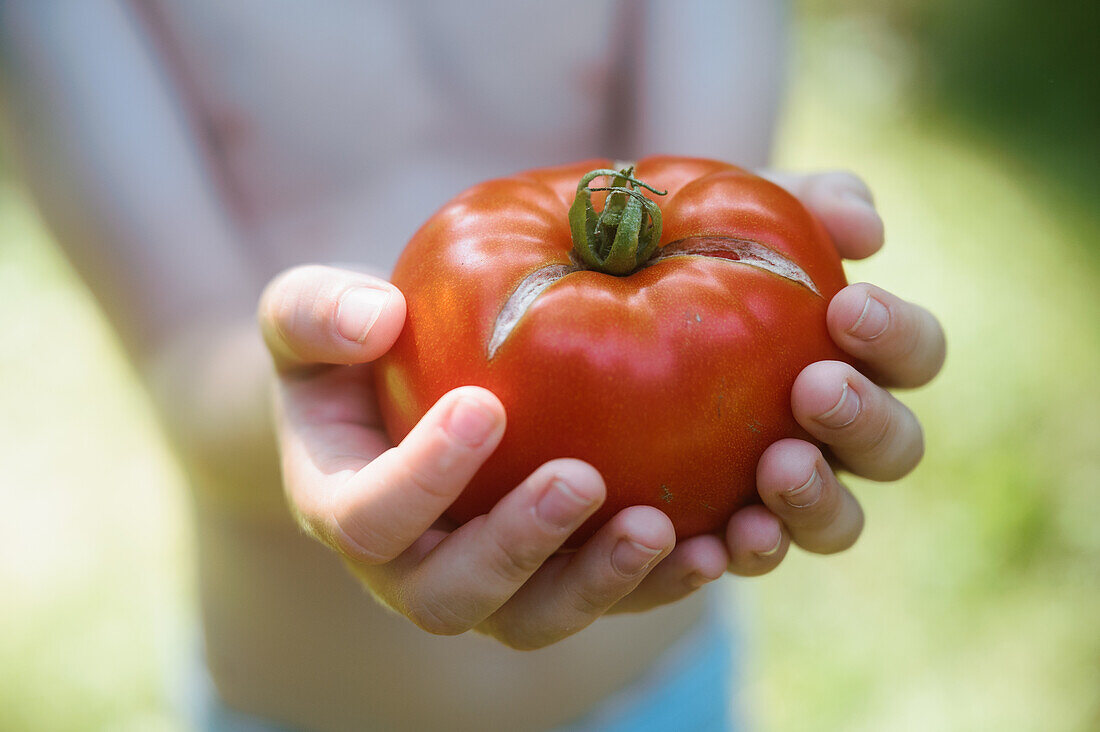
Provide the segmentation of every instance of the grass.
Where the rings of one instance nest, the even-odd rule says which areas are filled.
[[[1100,305],[1097,272],[1080,239],[1100,233],[1096,212],[1066,208],[1057,189],[997,148],[934,112],[917,114],[905,102],[905,59],[885,34],[847,22],[823,23],[801,37],[795,87],[781,138],[780,164],[794,168],[850,167],[868,178],[888,225],[888,246],[879,257],[850,266],[850,280],[871,280],[928,307],[944,321],[951,342],[945,374],[931,387],[901,396],[923,418],[928,456],[913,476],[890,486],[851,480],[865,504],[869,523],[861,543],[840,557],[820,558],[795,553],[770,577],[737,583],[737,612],[748,621],[749,648],[743,698],[756,724],[764,730],[1087,730],[1100,728],[1100,530]],[[42,229],[26,199],[10,186],[0,186],[0,496],[0,730],[181,729],[169,697],[176,666],[189,652],[195,621],[184,485],[140,389],[92,301]]]

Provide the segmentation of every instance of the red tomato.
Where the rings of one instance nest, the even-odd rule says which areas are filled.
[[[781,437],[809,438],[791,416],[790,395],[795,376],[812,361],[846,358],[826,333],[826,308],[831,297],[846,284],[839,257],[824,227],[787,191],[738,167],[704,159],[652,157],[633,165],[633,179],[600,177],[577,187],[585,173],[614,165],[605,159],[532,171],[478,185],[455,198],[424,224],[401,256],[391,280],[408,299],[407,319],[400,339],[376,367],[381,412],[392,440],[399,442],[442,394],[461,385],[479,385],[498,395],[507,412],[507,427],[501,444],[447,513],[459,523],[486,512],[543,462],[560,457],[581,458],[597,468],[607,483],[607,501],[570,539],[575,547],[624,507],[640,504],[655,506],[671,517],[680,538],[722,530],[733,512],[757,500],[754,470],[763,451]],[[634,186],[642,181],[666,196]]]

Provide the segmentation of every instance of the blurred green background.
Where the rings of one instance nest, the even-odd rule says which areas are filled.
[[[873,260],[849,266],[850,280],[870,280],[929,307],[942,319],[950,340],[945,374],[929,388],[901,395],[924,419],[928,456],[915,474],[892,486],[853,481],[869,515],[865,537],[840,557],[818,558],[795,552],[773,576],[733,584],[749,639],[742,702],[762,730],[1100,730],[1100,258],[1100,88],[1094,70],[1097,14],[1092,3],[989,0],[876,3],[807,1],[798,5],[791,92],[778,147],[778,165],[798,169],[850,167],[868,179],[887,224],[887,249]],[[182,479],[140,388],[111,333],[13,181],[0,178],[0,563],[0,730],[181,729],[171,698],[181,660],[192,652],[196,622],[185,492]]]

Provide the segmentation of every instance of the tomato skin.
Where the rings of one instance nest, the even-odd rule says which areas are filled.
[[[656,506],[671,517],[679,538],[723,530],[732,512],[757,500],[755,466],[767,446],[784,437],[809,438],[790,414],[790,393],[795,377],[806,365],[819,360],[849,360],[830,339],[826,327],[827,302],[846,284],[840,260],[825,229],[794,197],[774,184],[729,164],[693,158],[655,157],[637,162],[634,175],[668,194],[654,197],[663,212],[662,249],[675,242],[710,237],[757,242],[799,265],[817,290],[765,269],[709,256],[669,256],[624,277],[588,270],[571,271],[538,294],[491,358],[488,347],[502,306],[530,273],[552,264],[574,267],[567,214],[581,176],[612,161],[594,160],[528,172],[475,186],[443,207],[413,237],[396,266],[392,281],[407,297],[407,318],[401,337],[375,368],[381,412],[391,439],[399,441],[442,394],[461,385],[481,385],[496,394],[505,406],[508,423],[502,442],[447,513],[459,523],[486,512],[542,463],[562,456],[583,459],[599,469],[607,484],[607,502],[568,541],[575,547],[624,507],[641,504]]]

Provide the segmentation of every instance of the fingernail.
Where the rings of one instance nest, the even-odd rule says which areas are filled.
[[[450,434],[469,447],[478,447],[490,436],[497,424],[497,417],[474,399],[464,397],[459,399],[449,414],[446,429]]]
[[[859,415],[861,410],[861,401],[858,394],[850,386],[846,380],[843,386],[841,395],[837,403],[829,410],[815,418],[818,422],[827,427],[836,429],[851,425]]]
[[[336,317],[336,327],[341,336],[348,340],[362,344],[377,320],[390,296],[388,291],[365,287],[356,287],[344,293],[339,300]]]
[[[816,504],[821,497],[823,485],[819,472],[816,465],[809,479],[801,485],[782,493],[783,500],[789,505],[796,508],[806,508]]]
[[[537,503],[535,509],[538,516],[541,520],[554,527],[563,529],[574,525],[592,503],[590,499],[577,492],[562,479],[554,479]]]
[[[885,305],[873,297],[868,295],[862,311],[856,322],[846,331],[851,335],[864,340],[873,340],[882,334],[888,327],[890,320],[889,312]]]
[[[614,548],[611,557],[612,566],[624,576],[633,576],[641,573],[648,569],[660,554],[662,550],[651,548],[629,539],[621,539]]]
[[[783,542],[783,536],[782,532],[779,532],[774,545],[770,549],[763,551],[753,552],[758,556],[762,558],[769,558],[777,554],[781,549]]]

